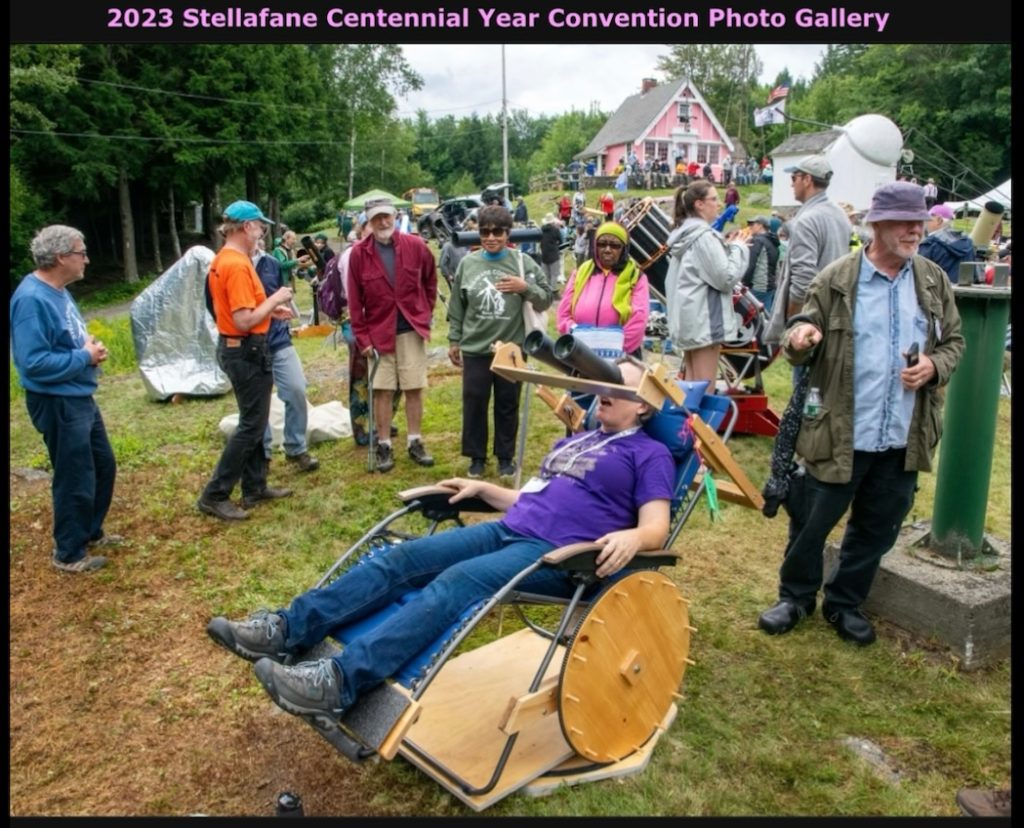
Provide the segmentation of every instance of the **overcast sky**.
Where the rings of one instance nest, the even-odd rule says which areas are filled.
[[[550,45],[510,44],[505,46],[505,78],[509,109],[527,109],[532,116],[561,114],[572,109],[587,111],[593,105],[605,112],[615,111],[626,97],[639,92],[643,77],[663,78],[655,69],[659,56],[670,53],[665,44],[627,45]],[[431,119],[451,115],[457,118],[501,112],[501,46],[496,44],[401,45],[407,60],[424,80],[424,88],[398,100],[399,116],[410,117],[423,108]],[[794,80],[802,77],[809,80],[824,50],[825,45],[787,44],[755,46],[764,68],[760,81],[771,84],[782,69],[787,68]]]

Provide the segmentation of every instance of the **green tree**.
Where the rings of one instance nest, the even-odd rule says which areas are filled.
[[[566,164],[585,149],[607,120],[608,116],[600,112],[586,112],[574,110],[552,119],[537,149],[530,158],[529,165],[530,175],[537,175],[548,171],[558,164]]]
[[[42,198],[27,186],[15,166],[12,163],[9,167],[9,235],[12,290],[24,275],[35,267],[29,251],[29,244],[33,236],[41,227],[54,222],[46,220]]]
[[[322,99],[330,106],[333,135],[346,144],[346,161],[343,165],[348,183],[347,198],[374,185],[375,175],[379,177],[378,157],[381,148],[371,140],[379,124],[391,116],[397,108],[395,96],[422,87],[422,79],[407,62],[399,46],[392,44],[344,44],[333,47],[326,57],[328,73]],[[359,146],[362,141],[370,141],[364,155]]]
[[[79,54],[81,47],[76,45],[12,45],[10,53],[10,72],[9,76],[10,96],[9,117],[11,130],[52,130],[56,122],[41,110],[37,96],[41,93],[64,95],[76,84],[76,75],[80,62]]]

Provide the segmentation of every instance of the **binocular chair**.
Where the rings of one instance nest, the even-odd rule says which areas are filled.
[[[712,439],[732,404],[728,398],[704,394],[706,384],[657,380],[669,397],[651,391],[648,370],[639,388],[531,372],[533,382],[582,383],[597,393],[656,401],[659,412],[645,427],[654,438],[665,440],[676,461],[676,481],[670,534],[663,550],[637,554],[630,566],[604,581],[595,575],[597,544],[580,543],[554,550],[517,574],[494,595],[470,608],[434,643],[403,666],[390,680],[364,696],[337,721],[303,717],[345,757],[357,762],[401,755],[477,812],[519,789],[536,796],[563,785],[639,772],[645,767],[657,740],[673,721],[688,657],[691,632],[687,603],[672,580],[656,569],[674,564],[677,554],[669,550],[703,490],[706,479],[696,482],[703,465],[690,424],[701,421],[701,433]],[[496,509],[476,498],[450,505],[449,489],[427,486],[400,492],[401,507],[371,528],[327,570],[315,587],[322,587],[365,556],[382,555],[404,541],[480,518]],[[412,590],[392,605],[337,631],[306,657],[328,657],[384,621],[417,592]],[[516,585],[541,567],[557,567],[567,572],[576,589],[569,599],[520,592]],[[502,635],[504,606],[511,606],[521,623],[516,631]],[[505,345],[505,362],[524,363],[516,345]],[[466,640],[475,632],[474,639],[493,639],[470,650]],[[501,373],[498,353],[492,370]]]

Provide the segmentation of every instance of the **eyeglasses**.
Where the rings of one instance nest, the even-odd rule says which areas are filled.
[[[625,247],[621,242],[603,241],[599,241],[595,243],[597,248],[608,248],[614,250],[621,250]]]
[[[80,255],[84,257],[88,257],[87,249],[83,248],[82,250],[71,251],[60,255],[65,255],[69,256],[74,255]]]
[[[479,234],[481,238],[486,237],[499,237],[504,236],[507,232],[507,228],[490,227],[479,229]]]
[[[800,177],[806,175],[806,173],[800,172],[796,172],[798,173],[793,173],[791,176],[791,181],[795,181]]]

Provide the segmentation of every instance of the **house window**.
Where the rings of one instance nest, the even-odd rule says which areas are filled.
[[[644,145],[644,158],[654,161],[662,161],[667,160],[669,147],[668,141],[647,140]]]
[[[689,102],[680,101],[677,105],[679,123],[689,126],[690,122],[690,106]]]
[[[720,150],[720,144],[699,144],[697,150],[697,161],[702,164],[706,163],[715,164],[719,164]]]

